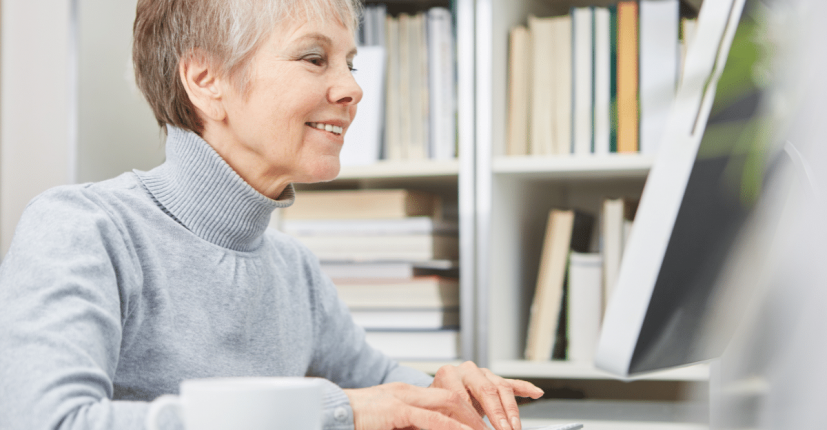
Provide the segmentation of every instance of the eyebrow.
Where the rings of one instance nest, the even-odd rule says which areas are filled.
[[[325,35],[320,33],[310,33],[299,38],[299,40],[307,40],[307,39],[316,41],[318,43],[329,46],[334,44],[333,43],[332,39]],[[352,56],[357,54],[357,48],[355,47],[350,51],[348,52],[348,56]]]

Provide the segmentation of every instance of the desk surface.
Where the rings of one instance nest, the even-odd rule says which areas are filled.
[[[545,425],[562,424],[576,422],[584,424],[584,430],[708,430],[708,407],[699,403],[677,402],[579,400],[540,400],[520,407],[523,427],[537,427]]]

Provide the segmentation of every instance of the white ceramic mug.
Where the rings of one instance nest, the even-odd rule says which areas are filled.
[[[161,411],[169,407],[177,411],[187,430],[268,430],[279,429],[302,430],[321,430],[322,385],[320,380],[312,378],[286,377],[282,378],[253,377],[251,378],[226,378],[200,379],[183,381],[180,386],[180,395],[164,395],[151,404],[147,415],[146,430],[158,430],[157,420]]]

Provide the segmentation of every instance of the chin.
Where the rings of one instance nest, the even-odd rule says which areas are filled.
[[[317,164],[314,168],[309,180],[304,183],[324,182],[331,181],[337,178],[341,167],[338,157],[335,157],[335,160],[331,160]]]

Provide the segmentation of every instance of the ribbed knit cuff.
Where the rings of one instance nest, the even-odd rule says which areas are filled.
[[[354,430],[354,420],[353,411],[346,393],[337,385],[327,380],[324,380],[323,389],[322,424],[324,430]]]

